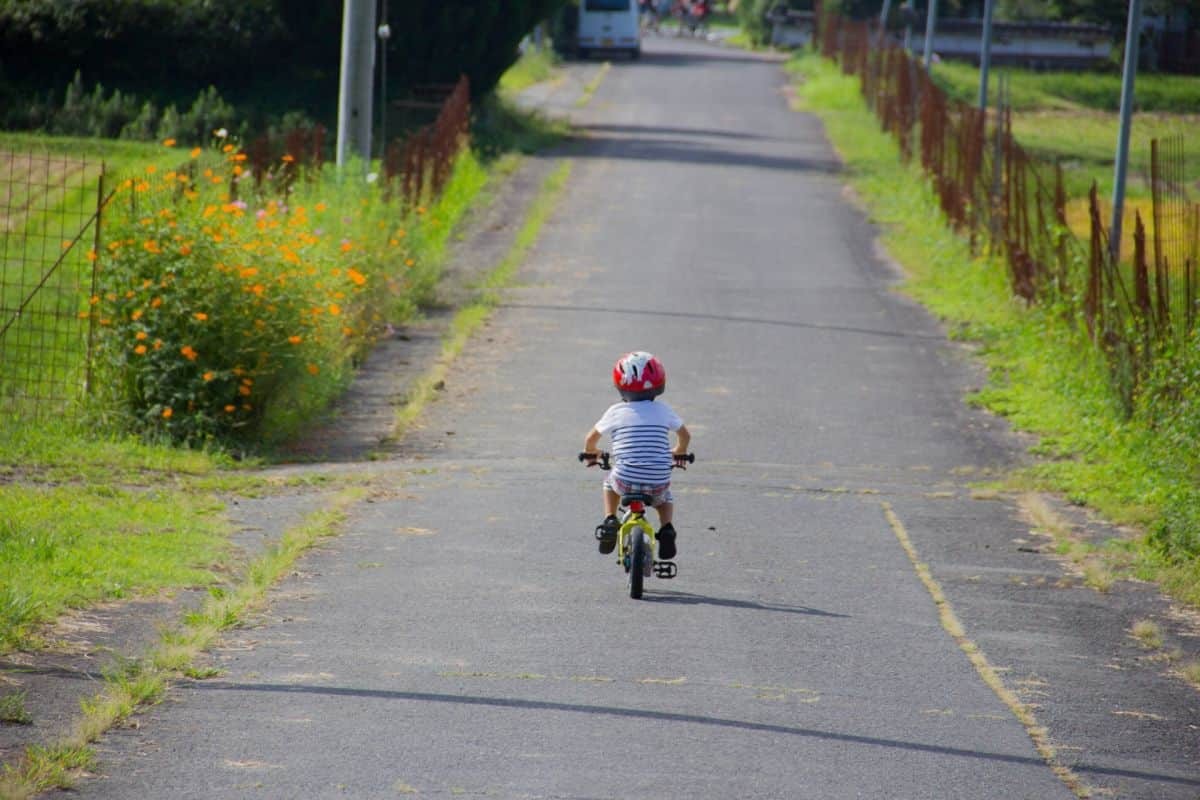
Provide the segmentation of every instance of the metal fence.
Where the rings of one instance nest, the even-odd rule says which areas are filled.
[[[59,413],[80,400],[87,391],[91,320],[88,310],[95,286],[96,252],[100,233],[104,164],[45,152],[0,152],[0,414],[45,416]]]
[[[1094,184],[1089,200],[1089,233],[1085,241],[1068,228],[1063,174],[1058,164],[1034,158],[1013,138],[1011,109],[1002,103],[999,111],[989,112],[950,98],[909,53],[867,24],[824,13],[818,27],[819,52],[837,61],[845,73],[859,76],[865,97],[886,130],[895,137],[904,160],[918,153],[949,221],[977,246],[1004,257],[1014,294],[1031,304],[1053,302],[1084,323],[1093,339],[1108,356],[1113,384],[1129,410],[1140,382],[1155,359],[1173,350],[1163,344],[1180,342],[1194,331],[1200,294],[1196,271],[1200,255],[1200,207],[1189,200],[1183,174],[1183,141],[1155,142],[1152,154],[1153,214],[1149,244],[1144,222],[1137,215],[1132,262],[1119,262],[1111,256]]]

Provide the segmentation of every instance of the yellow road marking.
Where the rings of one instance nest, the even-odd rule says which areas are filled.
[[[1039,724],[1031,708],[1003,683],[998,673],[975,642],[969,638],[940,586],[926,564],[922,561],[903,524],[888,503],[882,502],[881,507],[895,535],[937,608],[941,624],[967,656],[981,678],[1024,726],[1038,753],[1055,774],[1079,798],[1089,798],[1093,793],[1072,770],[1060,762],[1045,727]]]

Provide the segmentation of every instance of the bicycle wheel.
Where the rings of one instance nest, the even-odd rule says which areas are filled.
[[[629,585],[631,599],[641,599],[643,592],[646,562],[649,557],[649,549],[644,531],[639,528],[631,534]]]

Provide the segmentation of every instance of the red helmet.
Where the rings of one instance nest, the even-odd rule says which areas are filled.
[[[621,356],[616,362],[613,369],[613,382],[623,398],[628,401],[652,399],[663,393],[666,383],[666,371],[661,361],[651,354],[643,351],[634,351]]]

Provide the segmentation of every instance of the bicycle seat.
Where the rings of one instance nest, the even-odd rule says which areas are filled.
[[[645,505],[651,505],[654,499],[653,495],[645,493],[631,493],[621,495],[621,505],[627,507],[635,502],[639,502]]]

